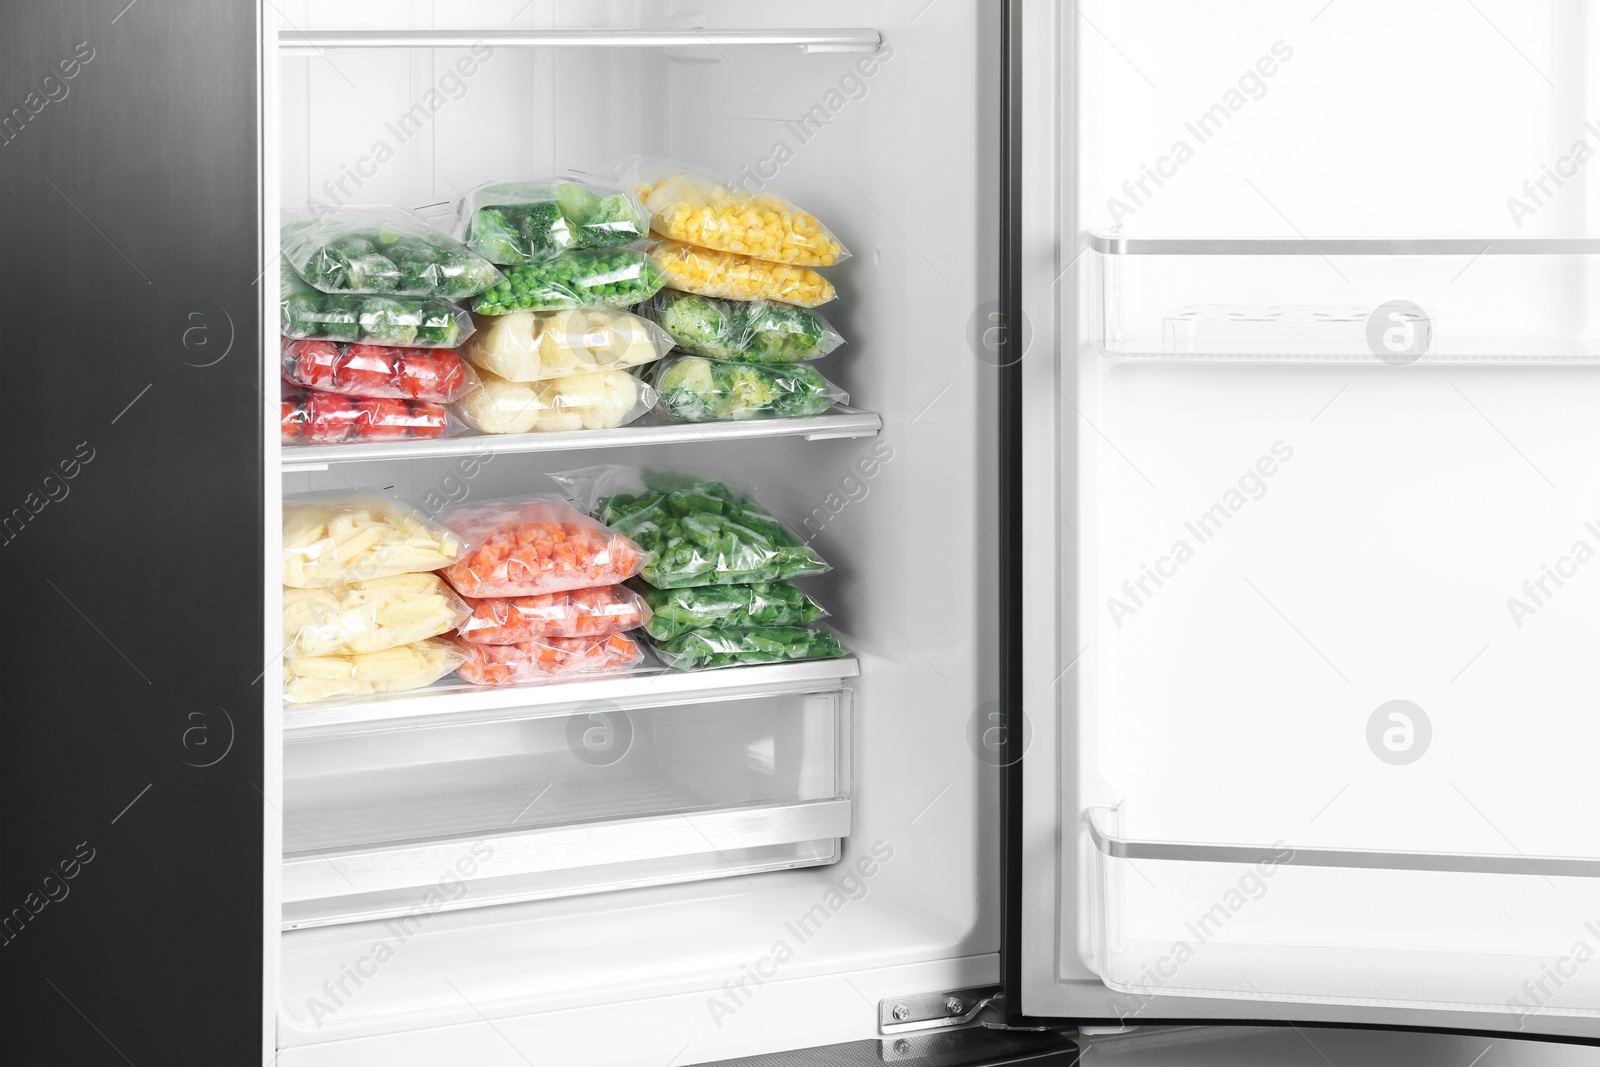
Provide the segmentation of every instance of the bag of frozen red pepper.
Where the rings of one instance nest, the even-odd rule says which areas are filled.
[[[468,600],[471,615],[457,628],[458,636],[475,643],[496,645],[516,643],[539,637],[598,637],[634,629],[649,621],[650,611],[640,594],[625,586],[612,585],[525,597]]]
[[[462,558],[441,572],[463,597],[525,597],[619,583],[638,573],[645,559],[637,544],[582,514],[559,497],[537,497],[526,500],[485,502],[447,510],[437,520],[460,537],[468,547]]]
[[[283,376],[291,383],[319,391],[335,392],[355,397],[405,399],[445,404],[457,401],[480,385],[475,372],[459,354],[449,348],[412,348],[321,340],[283,338],[281,350]]]
[[[285,383],[281,404],[281,439],[286,444],[328,445],[353,442],[437,438],[453,428],[447,409],[440,404],[391,398],[365,398],[299,388]]]
[[[458,645],[467,658],[456,670],[460,678],[474,685],[497,685],[624,670],[638,665],[644,658],[640,645],[629,636],[615,633],[599,637],[539,637],[512,644],[487,645],[462,641]]]

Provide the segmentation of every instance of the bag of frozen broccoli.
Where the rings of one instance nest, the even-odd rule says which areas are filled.
[[[325,218],[287,214],[281,230],[282,255],[304,281],[321,292],[336,294],[381,294],[437,297],[454,300],[475,296],[503,279],[493,264],[454,239],[432,229],[422,217],[400,208],[345,207]]]
[[[286,263],[282,271],[282,294],[280,304],[280,329],[283,336],[294,339],[313,339],[333,341],[366,341],[377,344],[407,347],[454,348],[472,334],[474,327],[470,316],[464,309],[435,297],[336,295],[321,292],[306,284]]]
[[[845,341],[817,311],[795,305],[760,300],[730,301],[664,288],[645,307],[646,313],[669,333],[678,347],[694,355],[735,362],[770,364],[786,364],[818,359],[832,352]]]
[[[601,185],[568,180],[551,179],[532,182],[495,182],[475,187],[461,200],[455,229],[471,248],[491,262],[504,265],[521,265],[552,257],[566,250],[606,248],[626,244],[648,235],[648,214],[634,195]]]
[[[848,403],[848,394],[806,364],[779,366],[726,362],[695,356],[672,356],[658,364],[651,381],[659,395],[655,412],[663,418],[683,422],[737,421],[761,417],[799,417],[819,415],[836,403]]]

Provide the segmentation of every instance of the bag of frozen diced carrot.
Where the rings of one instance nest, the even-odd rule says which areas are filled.
[[[645,559],[638,545],[579,512],[559,497],[537,497],[523,500],[486,502],[450,509],[437,520],[465,543],[464,556],[440,572],[461,595],[474,598],[531,596],[618,583],[638,573]]]
[[[458,675],[470,684],[495,685],[622,670],[635,666],[643,660],[643,653],[637,642],[627,635],[615,633],[599,637],[538,637],[511,644],[491,645],[462,642],[458,644],[466,659],[457,669]]]
[[[635,629],[649,620],[650,611],[640,594],[623,585],[611,585],[525,597],[476,599],[469,602],[470,613],[456,631],[460,637],[478,644],[511,644],[542,637],[596,637]]]

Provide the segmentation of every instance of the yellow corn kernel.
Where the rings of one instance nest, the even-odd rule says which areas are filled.
[[[787,265],[687,244],[659,237],[652,243],[651,254],[666,275],[672,288],[707,296],[738,300],[765,299],[813,307],[834,299],[835,289],[822,275],[804,266]]]

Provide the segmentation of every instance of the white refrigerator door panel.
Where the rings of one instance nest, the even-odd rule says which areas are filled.
[[[1034,338],[1022,365],[1026,401],[1025,571],[1051,580],[1028,590],[1024,696],[1034,736],[1024,768],[1024,909],[1023,1012],[1047,1017],[1302,1019],[1600,1036],[1600,838],[1592,790],[1600,600],[1600,500],[1588,472],[1600,447],[1591,242],[1583,242],[1600,139],[1583,112],[1594,33],[1582,7],[1560,4],[1219,3],[1024,4],[1024,307]],[[1473,238],[1465,249],[1340,242],[1387,236]],[[1228,245],[1241,236],[1278,239],[1273,247]]]

